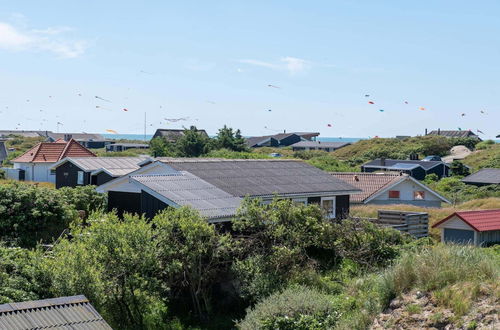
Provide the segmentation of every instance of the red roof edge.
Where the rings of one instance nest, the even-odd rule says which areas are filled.
[[[434,228],[447,221],[454,216],[456,216],[459,218],[475,230],[479,232],[480,230],[464,218],[457,213],[459,212],[455,212],[453,213],[447,217],[432,225],[432,228]]]
[[[11,160],[11,162],[18,162],[18,159],[22,158],[25,155],[31,152],[34,152],[33,159],[38,154],[40,147],[43,142],[40,142],[34,146],[26,151],[24,153],[17,157]]]

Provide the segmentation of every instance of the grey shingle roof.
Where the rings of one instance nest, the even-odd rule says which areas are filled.
[[[434,130],[430,132],[429,131],[428,135],[438,135],[448,137],[476,137],[477,135],[471,131],[469,130],[443,130],[437,131],[439,130]]]
[[[93,133],[61,133],[47,132],[47,136],[52,139],[55,140],[60,139],[64,139],[66,135],[71,135],[71,139],[72,138],[78,141],[104,141],[105,139],[101,134]]]
[[[149,157],[138,157],[98,157],[76,158],[67,158],[67,160],[72,162],[78,166],[78,167],[87,172],[90,172],[98,170],[103,169],[110,173],[111,175],[115,176],[119,176],[127,174],[141,167],[138,165]]]
[[[192,158],[157,158],[161,161],[178,170],[189,172],[232,195],[242,197],[247,195],[254,196],[270,196],[274,194],[285,195],[316,193],[348,194],[359,189],[334,177],[323,171],[304,162],[295,160],[255,160],[214,159]]]
[[[332,148],[336,149],[352,144],[348,142],[331,142],[311,141],[301,141],[291,145],[293,147],[313,147],[317,148],[319,147],[326,148]]]
[[[443,163],[444,162],[438,161],[432,161],[410,160],[401,160],[389,159],[385,159],[385,165],[382,165],[382,159],[376,159],[371,161],[364,164],[363,166],[367,167],[386,168],[390,167],[394,167],[394,169],[402,169],[402,164],[411,164],[418,165],[427,170]]]
[[[89,302],[85,296],[80,295],[78,296],[65,297],[33,301],[11,303],[0,305],[0,329],[18,330],[35,329],[78,329],[107,330],[112,329]]]
[[[500,184],[500,168],[485,168],[462,179],[463,182],[468,183],[494,184]]]
[[[218,218],[227,217],[235,215],[242,199],[234,196],[197,177],[193,174],[182,171],[177,175],[144,175],[132,176],[131,179],[150,189],[178,205],[183,206],[187,205],[199,211],[202,216],[209,218]]]

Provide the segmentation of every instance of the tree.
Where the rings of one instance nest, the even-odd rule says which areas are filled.
[[[70,205],[76,210],[85,212],[85,216],[88,216],[91,212],[99,210],[105,210],[107,203],[107,198],[105,194],[100,193],[95,190],[95,186],[90,185],[78,186],[73,188],[69,187],[62,187],[57,191],[65,198],[66,202]]]
[[[207,320],[208,316],[211,311],[211,288],[217,280],[219,275],[225,272],[229,268],[233,246],[231,236],[227,234],[221,234],[216,231],[215,227],[204,219],[194,210],[185,207],[178,209],[168,209],[156,216],[153,220],[156,230],[156,254],[160,264],[162,282],[171,283],[171,287],[186,288],[191,298],[191,303],[195,313],[201,320]]]
[[[470,171],[468,167],[466,166],[461,162],[457,160],[455,160],[451,163],[450,168],[451,172],[453,176],[466,176],[470,174]]]
[[[149,142],[150,148],[150,152],[153,157],[162,157],[173,156],[174,154],[173,148],[172,146],[165,138],[161,137],[157,137],[153,139]]]
[[[214,149],[226,149],[239,152],[248,151],[248,147],[245,142],[245,139],[243,138],[239,129],[234,132],[232,128],[228,128],[225,124],[224,127],[219,130],[216,137],[212,140]]]
[[[86,295],[109,322],[117,329],[158,329],[167,328],[166,317],[167,308],[164,291],[169,289],[161,285],[155,277],[159,270],[155,252],[156,248],[153,239],[153,228],[142,217],[126,215],[122,221],[116,215],[95,213],[88,219],[89,227],[76,227],[72,229],[72,240],[64,239],[55,246],[45,265],[46,271],[51,281],[51,288],[53,296],[62,296],[80,294]]]
[[[179,138],[176,142],[176,152],[177,156],[184,157],[198,157],[209,152],[210,146],[210,139],[206,136],[197,130],[196,126],[192,126],[188,129],[184,129],[184,135]]]

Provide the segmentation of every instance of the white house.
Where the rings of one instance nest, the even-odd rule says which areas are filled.
[[[331,175],[363,191],[362,193],[351,196],[351,204],[379,204],[383,205],[392,204],[408,204],[426,207],[441,207],[441,203],[450,203],[447,199],[412,177],[405,174],[386,172],[378,173],[356,172],[332,172]]]
[[[95,157],[97,156],[74,140],[65,141],[61,139],[54,142],[41,142],[20,156],[12,160],[13,168],[19,172],[19,176],[15,179],[40,182],[50,182],[55,183],[55,171],[50,169],[54,164],[66,157]]]

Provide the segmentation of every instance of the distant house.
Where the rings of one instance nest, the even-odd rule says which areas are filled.
[[[454,213],[433,225],[432,227],[441,229],[441,241],[446,242],[464,244],[472,244],[478,246],[488,246],[500,243],[500,209],[492,210],[462,211]]]
[[[125,151],[131,149],[149,149],[149,145],[148,144],[128,143],[112,143],[114,144],[110,144],[106,145],[106,152],[118,152]]]
[[[34,131],[24,130],[0,130],[0,138],[5,138],[13,135],[20,136],[28,138],[45,137],[46,137],[45,133],[49,131],[40,131],[32,130]]]
[[[42,142],[37,145],[20,156],[12,160],[13,168],[19,171],[19,179],[41,182],[55,182],[55,171],[51,170],[51,169],[54,164],[67,157],[96,157],[96,155],[86,148],[81,145],[75,140],[71,139],[70,141],[58,140],[54,142]]]
[[[183,129],[157,129],[155,133],[152,138],[162,137],[166,139],[167,141],[172,143],[176,141],[185,134],[185,130]],[[207,137],[208,137],[208,135],[206,131],[202,129],[196,131],[199,132],[199,133]]]
[[[437,175],[440,178],[449,176],[450,170],[449,165],[441,161],[404,160],[402,160],[379,158],[372,161],[368,162],[361,166],[362,172],[369,172],[392,171],[407,174],[418,180],[423,180],[426,175],[433,173]]]
[[[481,141],[480,137],[470,130],[443,130],[437,129],[439,130],[433,130],[428,133],[425,135],[442,136],[450,138],[473,138]]]
[[[0,329],[18,330],[35,329],[89,329],[113,330],[90,303],[88,299],[82,295],[73,296],[31,301],[1,304],[0,307]]]
[[[71,139],[75,140],[87,148],[96,149],[104,148],[107,145],[111,143],[111,141],[105,139],[101,134],[91,133],[55,133],[48,131],[46,135],[49,142],[53,142],[60,139],[67,141]]]
[[[475,173],[472,174],[462,179],[463,183],[479,186],[487,185],[496,184],[500,185],[500,168],[484,168]]]
[[[246,145],[252,148],[263,147],[283,147],[290,146],[301,141],[311,141],[315,139],[320,134],[313,132],[294,132],[286,133],[287,132],[273,135],[250,137],[246,139]]]
[[[262,199],[264,203],[270,202],[275,196],[292,199],[297,202],[306,204],[313,203],[321,205],[330,218],[344,218],[349,212],[349,196],[360,191],[352,186],[304,162],[292,160],[249,160],[188,158],[158,158],[157,161],[133,172],[124,177],[113,180],[97,188],[98,192],[108,192],[108,208],[117,210],[119,214],[126,211],[143,214],[150,218],[159,211],[168,207],[178,207],[186,205],[198,210],[200,214],[212,222],[228,221],[234,216],[244,196]]]
[[[0,165],[6,158],[7,160],[8,152],[5,144],[5,140],[1,139],[0,140]]]
[[[142,166],[153,161],[147,157],[86,157],[82,158],[72,157],[67,157],[54,164],[50,169],[55,172],[56,182],[56,188],[67,187],[74,187],[84,185],[94,185],[98,186],[116,178],[125,175],[138,169]]]
[[[293,151],[301,151],[316,150],[320,150],[330,152],[342,148],[351,144],[352,143],[346,142],[332,142],[312,141],[301,141],[291,145]]]
[[[393,204],[408,204],[425,207],[441,207],[441,203],[450,203],[447,199],[412,177],[403,174],[387,172],[381,173],[338,172],[333,172],[331,175],[361,190],[363,192],[351,196],[351,204],[378,204],[382,205]]]

